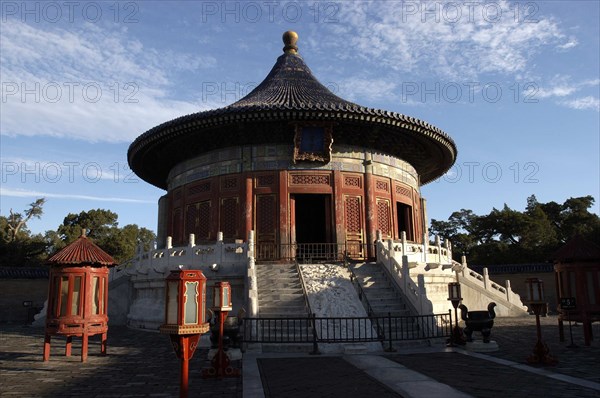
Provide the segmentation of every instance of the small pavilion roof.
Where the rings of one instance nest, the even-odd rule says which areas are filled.
[[[559,262],[563,263],[583,261],[596,261],[600,262],[600,247],[578,235],[572,238],[552,256],[552,260],[555,262]]]
[[[85,228],[79,238],[62,249],[47,260],[48,264],[57,266],[64,265],[79,265],[84,266],[88,265],[99,266],[112,266],[116,265],[115,260],[108,254],[90,240],[85,234]]]
[[[363,146],[382,153],[399,157],[414,166],[421,178],[421,183],[425,184],[441,176],[454,164],[457,154],[456,144],[446,133],[424,121],[398,113],[364,107],[338,97],[316,79],[297,51],[295,32],[286,32],[283,37],[285,45],[284,51],[262,83],[240,100],[226,107],[183,116],[157,126],[138,137],[128,148],[128,161],[133,171],[144,180],[160,188],[166,189],[168,173],[178,163],[214,149],[235,145],[292,143],[290,123],[299,122],[330,122],[338,127],[334,132],[334,143]]]

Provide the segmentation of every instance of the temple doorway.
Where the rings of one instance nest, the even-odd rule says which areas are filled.
[[[314,243],[332,243],[331,195],[327,194],[295,194],[291,196],[291,219],[292,241],[299,244]]]

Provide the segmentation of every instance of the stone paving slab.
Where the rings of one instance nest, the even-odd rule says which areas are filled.
[[[312,357],[305,354],[300,362],[279,357],[287,365],[275,364],[274,370],[260,369],[257,360],[270,358],[267,353],[249,352],[244,355],[243,379],[205,380],[200,377],[200,370],[209,365],[206,349],[199,349],[190,363],[190,397],[261,397],[277,383],[297,391],[297,397],[332,396],[341,388],[351,390],[344,396],[395,396],[394,383],[404,398],[427,396],[447,396],[453,391],[477,397],[600,397],[600,324],[593,325],[595,339],[589,347],[584,346],[581,326],[573,326],[574,340],[579,348],[569,348],[569,335],[566,327],[567,342],[559,343],[556,317],[542,318],[542,337],[559,361],[555,367],[530,367],[524,362],[536,342],[535,317],[519,318],[496,318],[491,337],[501,348],[496,352],[480,354],[463,351],[453,353],[440,343],[430,348],[405,349],[394,354],[343,356]],[[91,337],[88,363],[80,363],[80,339],[74,339],[73,357],[64,357],[64,339],[54,338],[49,363],[42,362],[43,329],[14,325],[0,325],[0,397],[177,397],[179,393],[179,362],[172,351],[168,337],[157,333],[111,326],[108,336],[108,356],[100,356],[99,338]],[[378,395],[353,393],[365,379],[382,390]],[[396,366],[391,366],[385,356],[396,361]],[[317,386],[309,387],[306,380],[312,380]],[[236,367],[242,367],[241,361],[237,361]],[[270,391],[271,396],[280,396]]]
[[[80,363],[81,339],[73,338],[73,356],[64,357],[64,338],[53,338],[50,361],[42,362],[43,338],[43,329],[1,325],[0,330],[0,397],[87,397],[179,397],[179,361],[172,350],[169,338],[158,333],[133,330],[122,327],[110,327],[108,335],[108,355],[101,357],[99,339],[96,335],[90,338],[88,362]],[[189,397],[242,397],[242,378],[228,378],[221,380],[200,378],[201,369],[209,366],[206,349],[198,349],[190,362]],[[241,367],[241,361],[236,361],[236,366]]]
[[[568,323],[565,322],[565,342],[559,342],[558,320],[556,316],[540,317],[542,339],[548,346],[552,355],[558,359],[558,363],[554,366],[544,368],[550,371],[600,383],[600,373],[599,369],[600,359],[600,323],[594,323],[592,329],[595,338],[588,347],[584,345],[583,328],[581,324],[572,327],[573,339],[578,348],[569,348],[570,340]],[[537,340],[535,321],[534,316],[515,318],[495,318],[491,338],[498,343],[500,350],[496,352],[485,353],[494,357],[525,364],[526,358],[530,355]],[[479,338],[476,331],[473,336]]]
[[[448,353],[437,353],[427,354],[426,358],[422,355],[418,354],[390,356],[391,359],[409,368],[475,397],[499,397],[508,396],[512,398],[534,398],[565,397],[596,398],[600,395],[600,391],[561,381],[551,379],[545,376],[498,364],[488,360],[468,356],[453,352]]]
[[[323,356],[325,357],[295,358],[259,358],[258,361],[265,397],[305,398],[310,397],[329,397],[333,398],[362,397],[401,398],[401,396],[340,357]]]

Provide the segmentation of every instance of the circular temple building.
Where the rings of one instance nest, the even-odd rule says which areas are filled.
[[[170,235],[173,245],[186,245],[193,233],[197,242],[215,241],[221,231],[225,240],[246,240],[250,231],[254,231],[257,259],[272,259],[294,255],[297,245],[334,244],[352,257],[372,257],[376,231],[381,231],[382,239],[399,239],[403,230],[408,241],[422,243],[426,232],[426,208],[419,187],[443,175],[454,163],[457,153],[455,143],[447,134],[426,122],[397,113],[364,107],[338,97],[318,81],[298,53],[297,34],[290,31],[283,34],[284,45],[283,52],[264,81],[242,99],[226,107],[183,116],[157,126],[138,137],[129,147],[128,158],[132,170],[144,180],[168,192],[159,201],[158,241],[161,246]]]

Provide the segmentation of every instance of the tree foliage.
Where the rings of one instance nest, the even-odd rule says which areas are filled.
[[[69,213],[64,219],[62,224],[55,230],[46,231],[44,235],[38,234],[32,236],[27,227],[27,222],[34,217],[39,218],[43,213],[43,206],[46,199],[39,199],[31,204],[29,208],[22,213],[15,213],[11,210],[8,217],[0,216],[0,259],[2,265],[13,266],[35,266],[43,264],[48,257],[75,240],[81,235],[82,229],[86,229],[86,235],[95,243],[114,258],[119,263],[127,260],[135,255],[138,245],[142,246],[145,251],[152,248],[156,237],[152,231],[134,224],[130,224],[120,228],[118,224],[118,215],[110,210],[99,209],[83,211],[78,214]]]
[[[86,235],[111,256],[119,263],[133,257],[140,243],[146,251],[152,247],[156,234],[145,228],[141,228],[134,224],[128,224],[122,228],[118,228],[118,215],[111,211],[103,209],[95,210],[83,211],[78,214],[68,214],[58,228],[55,234],[47,234],[47,238],[54,244],[53,250],[58,250],[67,245],[79,237],[85,228]]]
[[[528,197],[525,211],[521,212],[510,208],[505,204],[502,209],[494,209],[487,215],[476,215],[470,210],[461,209],[450,216],[447,221],[431,220],[431,234],[443,236],[453,243],[455,260],[464,253],[468,255],[470,262],[483,265],[505,263],[545,262],[562,245],[572,237],[580,235],[592,242],[600,243],[600,217],[588,210],[594,205],[594,198],[590,196],[567,199],[562,205],[555,202],[540,203],[534,195]]]

